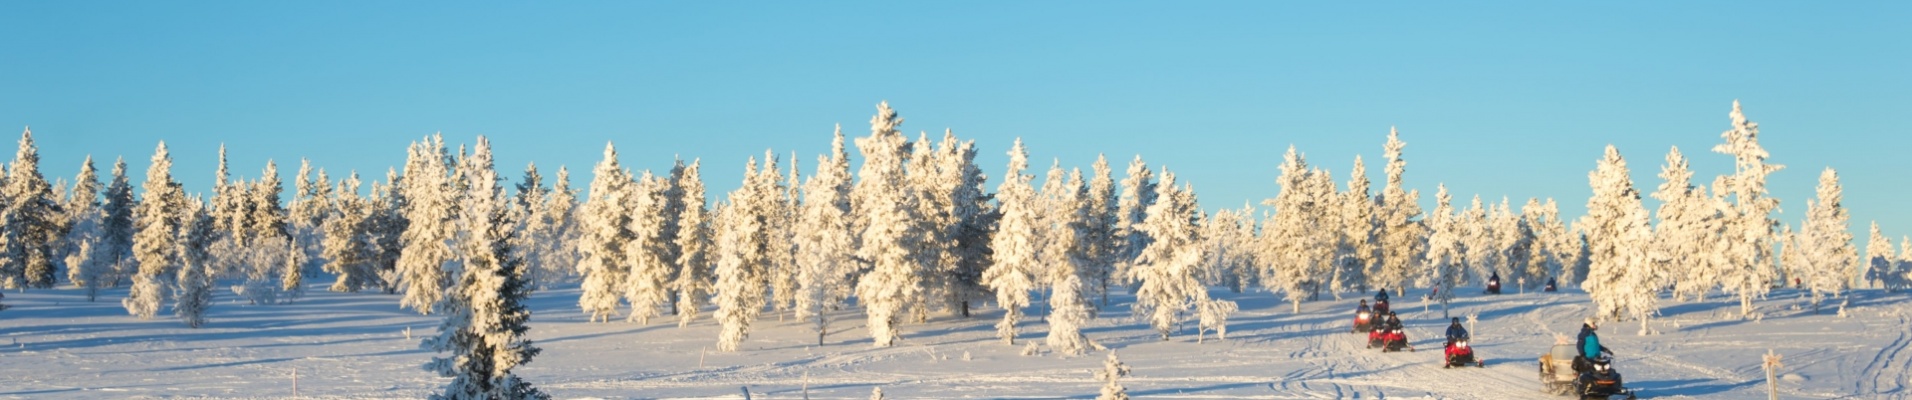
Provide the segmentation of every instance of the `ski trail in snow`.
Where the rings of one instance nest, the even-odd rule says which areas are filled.
[[[1877,354],[1864,370],[1856,385],[1858,394],[1878,394],[1897,393],[1905,390],[1905,382],[1912,377],[1912,369],[1908,368],[1904,355],[1906,349],[1912,342],[1908,337],[1908,330],[1912,330],[1912,324],[1908,324],[1908,320],[1902,312],[1898,317],[1898,327],[1892,330],[1897,333],[1897,337]]]

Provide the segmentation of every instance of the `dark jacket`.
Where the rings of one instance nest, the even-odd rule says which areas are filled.
[[[1583,328],[1578,335],[1576,350],[1580,351],[1582,357],[1590,359],[1596,358],[1602,352],[1609,352],[1611,350],[1601,345],[1594,329],[1583,324]]]
[[[1454,323],[1448,327],[1445,334],[1448,341],[1467,340],[1469,337],[1468,333],[1464,327],[1458,323]]]
[[[1364,304],[1358,305],[1356,312],[1358,313],[1361,312],[1367,312],[1371,311],[1371,309],[1368,305]]]
[[[1388,293],[1386,289],[1382,289],[1376,294],[1374,298],[1379,302],[1384,302],[1388,301],[1389,297]]]
[[[1401,321],[1398,317],[1389,315],[1391,316],[1386,317],[1384,326],[1389,329],[1402,329],[1403,325]]]

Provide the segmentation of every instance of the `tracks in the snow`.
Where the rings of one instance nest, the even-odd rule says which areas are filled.
[[[1897,328],[1890,330],[1897,333],[1897,337],[1879,352],[1863,371],[1856,383],[1857,394],[1904,394],[1906,382],[1912,378],[1912,366],[1908,366],[1912,361],[1906,359],[1908,345],[1912,345],[1912,339],[1907,332],[1912,329],[1912,325],[1903,313],[1898,315]]]

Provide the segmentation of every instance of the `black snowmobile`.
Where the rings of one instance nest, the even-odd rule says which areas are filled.
[[[1634,393],[1624,387],[1622,377],[1620,373],[1612,369],[1610,355],[1603,354],[1598,357],[1590,360],[1583,358],[1578,358],[1575,367],[1579,374],[1572,384],[1573,392],[1582,400],[1596,399],[1605,400],[1614,397],[1621,397],[1627,399],[1636,399]]]

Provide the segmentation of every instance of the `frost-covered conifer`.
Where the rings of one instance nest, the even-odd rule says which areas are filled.
[[[1436,299],[1441,302],[1444,319],[1448,314],[1448,306],[1453,296],[1453,288],[1463,280],[1463,272],[1466,268],[1464,257],[1466,219],[1465,215],[1455,215],[1451,205],[1451,198],[1443,183],[1437,187],[1436,197],[1436,209],[1426,220],[1430,233],[1427,240],[1427,250],[1424,263],[1430,270],[1424,274],[1422,285],[1435,288]]]
[[[1657,212],[1659,221],[1652,245],[1654,266],[1674,279],[1674,293],[1676,297],[1691,296],[1697,298],[1718,284],[1718,255],[1714,245],[1718,242],[1720,215],[1713,201],[1703,187],[1694,186],[1691,182],[1692,173],[1683,154],[1675,146],[1668,154],[1660,176],[1663,182],[1652,196],[1662,202]]]
[[[1131,280],[1139,282],[1134,310],[1135,315],[1146,318],[1166,341],[1183,319],[1182,313],[1194,307],[1209,307],[1213,310],[1233,309],[1233,304],[1212,304],[1205,287],[1197,278],[1196,273],[1204,258],[1197,227],[1193,226],[1198,210],[1192,188],[1176,188],[1173,174],[1164,171],[1156,202],[1147,212],[1148,218],[1140,228],[1153,240],[1137,260],[1137,266],[1129,271]]]
[[[763,195],[755,200],[760,203],[752,209],[759,214],[765,226],[766,245],[764,252],[770,295],[768,299],[781,318],[781,312],[792,309],[796,300],[797,272],[793,257],[795,249],[792,245],[791,209],[795,204],[784,175],[779,174],[778,159],[771,151],[765,150],[765,163],[754,182],[760,186],[757,190]]]
[[[1110,165],[1105,155],[1099,154],[1092,168],[1092,172],[1083,206],[1085,210],[1084,230],[1079,251],[1085,255],[1084,282],[1091,296],[1102,296],[1102,305],[1106,306],[1106,282],[1113,278],[1122,255],[1119,241],[1119,227],[1121,220],[1118,196]]]
[[[1778,209],[1778,200],[1767,196],[1766,184],[1767,176],[1785,167],[1781,165],[1767,163],[1769,154],[1758,142],[1758,124],[1747,120],[1736,99],[1729,115],[1732,121],[1732,128],[1720,134],[1725,143],[1717,144],[1712,151],[1733,156],[1735,160],[1735,174],[1722,178],[1724,188],[1715,188],[1716,193],[1729,194],[1735,201],[1728,213],[1720,251],[1726,259],[1720,278],[1724,290],[1739,297],[1742,315],[1751,315],[1753,311],[1753,300],[1764,296],[1771,289],[1776,272],[1773,268],[1775,238],[1774,229],[1779,223],[1770,215]]]
[[[1110,351],[1108,356],[1103,365],[1103,369],[1096,371],[1095,375],[1097,380],[1104,383],[1096,400],[1126,400],[1130,398],[1126,392],[1126,388],[1118,381],[1123,377],[1127,376],[1131,371],[1129,367],[1119,360],[1114,351]]]
[[[5,272],[0,281],[7,288],[31,287],[36,288],[51,288],[57,279],[56,242],[64,236],[61,222],[64,213],[51,185],[47,182],[38,169],[39,156],[30,130],[25,130],[19,142],[19,149],[7,172],[4,188],[4,209],[0,213],[5,225],[0,231],[0,249],[4,249],[4,257],[0,257],[0,272]]]
[[[1871,222],[1867,245],[1867,252],[1865,260],[1867,269],[1865,277],[1866,283],[1889,291],[1897,289],[1889,277],[1894,267],[1894,261],[1890,239],[1882,234],[1877,222]]]
[[[1387,183],[1376,203],[1378,207],[1376,214],[1380,220],[1379,237],[1380,256],[1367,275],[1372,285],[1383,288],[1393,288],[1399,293],[1404,293],[1406,285],[1422,259],[1427,247],[1425,243],[1426,225],[1415,219],[1422,213],[1418,202],[1419,194],[1418,190],[1408,190],[1403,187],[1406,161],[1402,156],[1406,144],[1399,139],[1398,130],[1391,127],[1388,139],[1384,147],[1384,154],[1387,160],[1386,169]]]
[[[402,188],[403,179],[395,169],[388,167],[385,182],[381,184],[374,184],[367,223],[367,241],[371,243],[368,257],[380,287],[388,294],[396,293],[401,286],[402,276],[396,265],[402,256],[403,242],[403,232],[409,228],[409,219],[404,216],[409,200]]]
[[[1638,192],[1633,186],[1625,161],[1614,146],[1609,145],[1595,170],[1589,173],[1589,181],[1594,194],[1588,201],[1588,214],[1582,219],[1590,249],[1590,268],[1583,286],[1595,303],[1599,317],[1615,319],[1630,317],[1642,322],[1640,334],[1648,334],[1647,322],[1649,317],[1658,311],[1658,293],[1665,281],[1662,272],[1653,267],[1648,247],[1653,234]]]
[[[775,180],[776,171],[767,167],[760,169],[754,157],[746,164],[744,184],[728,196],[729,204],[719,217],[724,220],[719,226],[715,252],[717,260],[715,273],[717,281],[714,291],[717,308],[714,316],[720,326],[718,348],[722,351],[736,351],[743,340],[748,337],[752,323],[766,304],[770,269],[773,262],[770,253],[773,228],[768,221],[779,193],[769,190],[775,186],[765,180]]]
[[[356,172],[351,172],[345,179],[341,180],[331,202],[337,208],[326,221],[324,227],[324,243],[325,271],[336,275],[336,280],[329,290],[337,292],[357,292],[366,288],[380,285],[381,281],[376,272],[372,258],[373,249],[370,242],[369,222],[373,205],[369,200],[358,196],[361,182]]]
[[[69,228],[65,239],[64,261],[68,269],[68,280],[85,291],[88,301],[94,301],[100,288],[106,284],[116,260],[103,251],[106,247],[101,241],[103,234],[102,224],[104,215],[100,201],[100,183],[91,156],[86,156],[64,208],[69,222]]]
[[[1531,250],[1535,241],[1535,234],[1531,226],[1526,223],[1524,219],[1514,213],[1506,197],[1502,201],[1496,208],[1493,217],[1496,235],[1497,247],[1500,251],[1501,264],[1495,268],[1502,274],[1502,285],[1507,286],[1518,286],[1524,282],[1535,284],[1545,278],[1540,275],[1529,275],[1530,266],[1533,262]]]
[[[1118,259],[1116,263],[1114,276],[1099,283],[1098,293],[1103,293],[1101,304],[1106,307],[1108,287],[1111,280],[1126,280],[1130,274],[1129,269],[1135,264],[1135,260],[1151,240],[1139,227],[1146,220],[1147,210],[1156,202],[1157,184],[1154,180],[1153,173],[1138,154],[1127,166],[1126,176],[1121,183],[1121,195],[1118,204],[1116,235]]]
[[[103,260],[110,268],[107,273],[107,286],[118,287],[125,280],[135,274],[136,265],[133,254],[133,240],[136,230],[135,208],[139,206],[126,171],[126,164],[122,157],[115,161],[112,173],[113,177],[106,189],[101,206],[102,217],[100,239],[96,250]]]
[[[400,235],[400,252],[395,267],[404,293],[400,304],[426,315],[433,310],[433,304],[444,296],[444,290],[450,283],[448,272],[458,261],[453,248],[457,229],[456,223],[461,205],[446,163],[446,148],[440,135],[433,135],[410,145],[403,178],[399,184],[405,200],[404,219],[408,222]]]
[[[575,213],[578,208],[577,191],[570,186],[568,168],[561,166],[557,172],[555,182],[541,204],[535,205],[535,211],[530,214],[531,221],[526,223],[527,235],[532,238],[529,249],[525,251],[531,268],[540,271],[536,275],[539,280],[533,282],[541,286],[558,281],[570,281],[576,273],[574,267],[578,259],[576,248],[578,231]]]
[[[669,256],[669,244],[663,236],[665,220],[676,217],[666,215],[666,191],[669,185],[668,180],[645,171],[641,173],[632,189],[630,202],[625,203],[630,207],[631,215],[627,229],[632,235],[624,244],[623,252],[629,271],[622,288],[624,297],[632,309],[627,320],[648,324],[650,318],[660,315],[663,307],[667,306],[672,296],[668,287],[675,263]]]
[[[1045,184],[1046,217],[1042,220],[1045,230],[1042,257],[1047,277],[1042,280],[1050,285],[1049,307],[1052,311],[1046,319],[1050,327],[1045,343],[1056,352],[1069,355],[1081,355],[1091,346],[1081,331],[1092,316],[1081,279],[1086,261],[1079,251],[1083,221],[1087,217],[1085,208],[1081,205],[1082,183],[1079,170],[1075,170],[1059,184]],[[1059,163],[1051,168],[1050,179],[1061,178]]]
[[[858,213],[863,227],[858,257],[867,263],[869,270],[858,283],[856,294],[866,311],[867,323],[876,347],[890,347],[900,335],[895,330],[911,300],[920,298],[917,272],[922,262],[917,251],[926,239],[925,234],[919,229],[923,216],[917,214],[917,195],[908,189],[904,167],[907,142],[895,128],[904,121],[885,103],[881,103],[871,122],[872,136],[856,139],[856,145],[865,160],[859,172],[856,192],[863,197]]]
[[[830,312],[839,309],[850,294],[850,276],[854,267],[855,239],[851,231],[849,194],[851,188],[849,165],[840,127],[835,135],[830,156],[819,156],[816,171],[805,184],[798,229],[796,234],[799,292],[796,310],[799,318],[807,320],[817,334],[819,346],[823,345],[831,321]]]
[[[975,160],[977,151],[973,140],[959,142],[953,134],[946,130],[944,138],[938,148],[936,189],[942,199],[940,204],[946,214],[948,248],[941,268],[945,275],[942,280],[946,307],[954,309],[963,317],[970,316],[971,302],[990,295],[982,280],[982,275],[989,265],[989,241],[995,218],[990,195],[985,193],[986,177]]]
[[[1526,253],[1523,257],[1526,261],[1522,275],[1526,277],[1526,284],[1523,289],[1531,291],[1540,288],[1549,277],[1557,277],[1562,261],[1562,255],[1556,246],[1557,236],[1565,234],[1555,230],[1558,224],[1557,209],[1552,208],[1551,198],[1546,204],[1535,198],[1530,198],[1521,209],[1519,225],[1527,232],[1528,245],[1525,249]]]
[[[142,319],[149,319],[156,315],[161,304],[166,301],[164,289],[180,265],[179,239],[188,205],[181,185],[172,178],[170,171],[172,160],[165,144],[161,141],[156,150],[144,184],[144,197],[138,205],[136,227],[137,232],[133,238],[133,256],[138,260],[139,269],[128,297],[121,302],[130,313]]]
[[[1282,291],[1297,313],[1301,302],[1318,294],[1322,284],[1332,278],[1335,247],[1340,233],[1338,229],[1321,229],[1337,219],[1332,178],[1326,171],[1310,169],[1303,155],[1291,145],[1284,157],[1277,180],[1280,190],[1277,196],[1263,203],[1274,208],[1274,212],[1263,226],[1269,231],[1264,235],[1262,259],[1268,262],[1260,283],[1271,292]]]
[[[619,291],[628,272],[623,249],[632,236],[628,228],[631,217],[628,205],[634,184],[629,172],[620,166],[614,146],[608,142],[604,152],[604,159],[594,168],[594,177],[589,188],[588,199],[578,219],[581,232],[577,247],[581,257],[577,265],[579,274],[583,276],[582,293],[579,304],[583,311],[592,315],[592,321],[607,321],[614,315],[619,304]]]
[[[531,361],[540,351],[527,336],[530,311],[524,304],[531,291],[531,283],[525,279],[524,262],[511,247],[514,222],[491,160],[489,142],[483,137],[479,137],[473,154],[461,168],[464,192],[460,218],[464,231],[458,258],[464,260],[449,269],[453,284],[436,305],[437,313],[445,317],[436,336],[424,339],[421,348],[449,354],[445,357],[435,357],[423,368],[453,380],[432,399],[546,399],[550,397],[511,373],[513,369]]]
[[[675,302],[680,327],[686,326],[697,317],[702,307],[709,302],[714,280],[709,252],[712,247],[712,220],[706,201],[706,190],[700,176],[700,160],[693,160],[677,178],[676,186],[683,197],[683,208],[677,218],[679,233],[674,241],[679,254],[675,261],[678,272],[671,289],[679,296]]]
[[[198,328],[206,322],[205,313],[212,303],[212,289],[214,277],[212,273],[213,256],[208,249],[216,237],[216,222],[206,204],[196,199],[189,206],[188,215],[180,245],[181,264],[176,281],[178,286],[174,312],[191,328]]]
[[[1369,182],[1363,160],[1357,155],[1351,170],[1346,192],[1341,194],[1335,202],[1338,206],[1336,210],[1323,210],[1334,214],[1339,230],[1334,255],[1333,275],[1330,281],[1330,289],[1339,299],[1339,293],[1346,291],[1367,292],[1369,281],[1366,273],[1378,256],[1379,249],[1377,245],[1378,221]]]
[[[1799,232],[1799,252],[1803,259],[1803,265],[1795,274],[1812,294],[1811,301],[1815,310],[1819,307],[1822,297],[1828,294],[1836,297],[1849,287],[1853,279],[1858,276],[1858,256],[1850,230],[1848,213],[1843,206],[1842,188],[1835,170],[1829,167],[1822,172],[1816,189],[1817,201],[1808,201],[1806,218]],[[1785,251],[1794,252],[1796,248],[1788,247]]]
[[[983,281],[996,295],[997,302],[1005,311],[1003,320],[996,324],[997,336],[1007,344],[1014,344],[1016,326],[1030,302],[1029,292],[1034,289],[1036,276],[1041,267],[1040,250],[1043,245],[1039,200],[1030,185],[1031,176],[1023,173],[1027,166],[1027,152],[1019,137],[1008,152],[1010,159],[1004,179],[996,194],[1002,217],[992,238],[990,248],[994,253],[991,266],[984,272]]]

